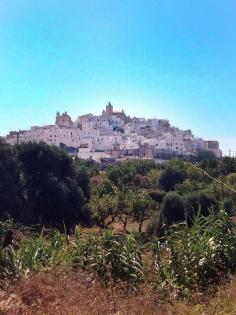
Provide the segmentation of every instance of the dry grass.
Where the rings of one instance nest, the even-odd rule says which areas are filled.
[[[222,287],[214,298],[197,296],[195,297],[196,303],[191,305],[187,305],[181,302],[163,303],[151,289],[145,288],[136,293],[127,292],[124,286],[121,284],[114,287],[105,287],[95,278],[81,272],[71,272],[64,270],[55,270],[48,272],[42,272],[30,275],[26,278],[22,278],[8,285],[4,291],[0,291],[0,314],[5,315],[107,315],[180,315],[184,314],[188,315],[215,315],[236,314],[236,278],[232,279],[231,283],[226,287]]]

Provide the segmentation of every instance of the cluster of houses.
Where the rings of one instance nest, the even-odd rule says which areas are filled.
[[[6,141],[11,144],[29,142],[27,141],[43,142],[65,148],[70,153],[84,159],[91,159],[98,162],[105,159],[109,160],[119,160],[131,158],[152,159],[168,159],[177,156],[187,156],[194,155],[201,150],[209,150],[214,153],[219,158],[221,154],[218,141],[205,141],[200,138],[194,137],[191,130],[182,130],[176,127],[171,126],[168,120],[152,118],[152,119],[139,118],[127,116],[124,111],[114,111],[113,106],[109,101],[101,115],[97,116],[90,114],[80,116],[73,122],[67,112],[61,114],[58,112],[56,116],[56,120],[54,125],[38,126],[34,126],[29,130],[12,131],[6,136]]]

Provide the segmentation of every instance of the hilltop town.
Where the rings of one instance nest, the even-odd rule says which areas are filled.
[[[195,137],[190,130],[182,130],[171,125],[168,120],[154,118],[150,119],[131,117],[126,115],[124,111],[114,111],[113,105],[109,102],[106,106],[101,115],[97,116],[90,114],[80,116],[73,122],[67,112],[60,114],[59,111],[56,115],[56,120],[54,125],[37,126],[32,126],[30,130],[11,131],[6,137],[6,142],[10,144],[22,143],[32,141],[38,142],[42,141],[65,149],[70,153],[84,159],[91,159],[99,162],[103,159],[120,160],[129,158],[152,159],[168,159],[177,156],[188,156],[195,155],[202,150],[208,150],[214,153],[216,157],[221,157],[221,152],[218,141],[206,141],[200,138]]]

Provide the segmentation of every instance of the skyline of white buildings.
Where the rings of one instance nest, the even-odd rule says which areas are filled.
[[[101,115],[97,116],[90,114],[80,116],[73,122],[67,112],[61,114],[57,113],[54,125],[36,126],[32,126],[30,130],[11,131],[6,137],[6,141],[11,144],[29,142],[27,141],[43,142],[65,148],[69,152],[83,159],[91,159],[99,161],[103,158],[108,159],[142,158],[151,159],[167,159],[174,156],[185,155],[194,155],[200,150],[211,150],[217,157],[221,157],[221,153],[218,141],[206,141],[200,138],[195,137],[190,130],[182,130],[171,125],[168,120],[154,118],[150,119],[133,117],[127,116],[123,110],[119,112],[113,110],[113,105],[109,102],[106,106]]]

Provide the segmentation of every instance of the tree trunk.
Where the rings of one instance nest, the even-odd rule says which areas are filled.
[[[142,232],[142,228],[143,222],[142,220],[139,224],[139,232],[141,233]]]

